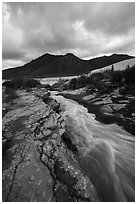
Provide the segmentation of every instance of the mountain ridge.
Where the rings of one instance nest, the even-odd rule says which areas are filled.
[[[57,55],[46,53],[37,58],[19,67],[12,68],[6,69],[2,71],[2,78],[4,79],[8,79],[22,76],[23,77],[37,77],[41,78],[50,77],[57,77],[70,76],[86,74],[93,70],[101,68],[112,64],[118,62],[128,59],[134,58],[135,57],[124,54],[113,54],[109,56],[105,56],[94,58],[87,60],[80,59],[80,58],[76,56],[72,53],[68,53],[64,55]]]

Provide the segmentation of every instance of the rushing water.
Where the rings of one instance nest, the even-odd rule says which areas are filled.
[[[61,104],[61,108],[64,113],[65,114],[72,132],[80,138],[84,138],[83,143],[84,141],[86,147],[81,163],[86,173],[95,185],[99,198],[103,201],[134,201],[135,197],[135,140],[134,136],[124,130],[116,124],[106,125],[99,122],[95,120],[94,114],[90,114],[86,108],[72,100],[66,99],[62,96],[56,96],[52,96]]]

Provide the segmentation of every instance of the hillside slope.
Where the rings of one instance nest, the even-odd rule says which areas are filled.
[[[134,58],[134,57],[128,55],[120,54],[115,54],[108,56],[104,56],[96,58],[90,59],[89,62],[92,68],[95,69],[102,68],[118,62],[129,59]]]
[[[53,77],[72,76],[86,74],[90,72],[92,70],[100,68],[115,63],[113,62],[117,62],[128,59],[133,58],[132,56],[124,55],[116,55],[116,54],[109,56],[105,56],[88,60],[83,60],[70,53],[68,53],[65,55],[53,55],[46,53],[38,58],[20,67],[12,68],[4,70],[3,70],[2,74],[2,78],[4,79],[8,79],[18,77],[36,77],[38,78]]]
[[[75,75],[79,75],[84,73],[88,73],[90,70],[90,66],[88,62],[79,58],[74,55],[70,53],[65,54],[67,55],[57,55],[45,54],[42,56],[26,64],[21,67],[19,67],[12,69],[4,70],[3,73],[3,78],[11,78],[19,76],[38,77],[42,77],[40,78],[47,77],[67,76]]]
[[[113,64],[113,69],[116,70],[123,70],[127,68],[127,66],[130,66],[131,67],[135,65],[135,58],[131,58],[131,59],[124,60],[116,63],[114,63],[110,65],[96,70],[92,70],[88,75],[99,72],[102,72],[106,70],[110,70],[112,67]]]

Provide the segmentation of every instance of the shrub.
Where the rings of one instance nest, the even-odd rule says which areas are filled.
[[[121,83],[123,79],[123,76],[122,71],[115,71],[111,70],[110,73],[110,75],[112,83],[117,84]]]
[[[42,88],[44,88],[49,90],[53,87],[49,84],[42,84]]]
[[[70,84],[69,88],[72,89],[81,88],[87,85],[95,84],[99,84],[97,83],[102,80],[104,77],[102,73],[95,73],[89,76],[83,75],[77,78],[74,78],[70,80]]]
[[[88,77],[84,75],[82,75],[82,76],[78,78],[77,86],[80,88],[81,87],[83,87],[90,83],[89,77]]]
[[[109,75],[112,83],[117,84],[124,83],[128,85],[133,84],[135,84],[135,66],[130,67],[129,64],[125,70],[120,70],[116,71],[110,70],[106,72],[109,74]]]
[[[70,80],[69,88],[74,90],[78,87],[76,86],[77,84],[77,80],[78,79],[74,78]]]
[[[93,86],[92,89],[96,87],[99,90],[103,89],[105,90],[113,87],[110,85],[121,85],[125,84],[128,85],[135,84],[135,66],[132,67],[128,66],[127,67],[125,70],[120,70],[116,71],[115,72],[114,67],[113,65],[111,70],[104,71],[103,73],[93,73],[93,74],[89,76],[83,75],[77,78],[74,78],[70,80],[69,84],[69,88],[72,89],[81,88],[87,85],[92,86]],[[109,87],[107,84],[108,83],[109,83]],[[107,81],[107,83],[105,82]]]
[[[22,84],[23,88],[33,88],[37,87],[41,85],[40,82],[35,79],[25,79],[27,80],[24,79]]]
[[[90,81],[92,81],[96,82],[102,80],[104,77],[103,73],[93,73],[90,77]]]
[[[135,84],[135,66],[130,67],[128,66],[126,70],[123,72],[123,76],[125,80],[125,83],[128,84]]]
[[[17,78],[13,79],[9,81],[5,81],[3,84],[3,86],[8,87],[6,88],[19,89],[33,88],[36,87],[41,86],[40,82],[35,79],[30,79],[20,78]]]
[[[31,92],[32,89],[29,87],[27,87],[26,90],[27,92]]]
[[[15,91],[16,90],[14,90],[11,88],[6,88],[5,91],[6,97],[5,95],[4,102],[6,103],[11,102],[18,97],[18,96]]]
[[[69,88],[69,81],[66,81],[63,85],[63,90],[68,90]]]

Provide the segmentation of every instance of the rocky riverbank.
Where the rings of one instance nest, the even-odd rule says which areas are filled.
[[[117,124],[130,133],[134,135],[135,135],[135,97],[134,93],[135,87],[131,85],[132,86],[125,87],[127,86],[119,87],[112,87],[112,83],[107,85],[107,80],[106,83],[106,89],[103,89],[103,88],[99,90],[93,86],[92,90],[87,87],[81,89],[65,91],[64,91],[59,94],[69,99],[75,100],[76,101],[80,104],[87,108],[89,112],[95,114],[97,120],[105,124]]]
[[[61,105],[61,109],[66,116],[66,134],[63,138],[67,143],[69,148],[73,151],[75,155],[79,155],[77,157],[81,167],[88,176],[95,186],[100,200],[106,202],[131,201],[135,201],[135,139],[133,135],[129,133],[119,126],[115,124],[104,124],[100,122],[95,119],[95,114],[90,114],[85,107],[70,99],[66,99],[62,96],[58,95],[52,95]]]
[[[45,93],[45,89],[33,89],[32,91],[18,90],[17,95],[12,101],[8,101],[4,100],[5,95],[3,93],[3,133],[2,137],[3,145],[2,149],[3,157],[3,167],[2,165],[3,173],[2,178],[3,202],[44,202],[49,201],[53,202],[55,201],[59,202],[70,201],[99,201],[96,190],[92,182],[85,173],[80,164],[78,159],[82,152],[73,144],[69,138],[68,133],[66,133],[66,122],[63,115],[59,109],[60,105],[57,101],[49,97],[49,93]]]

